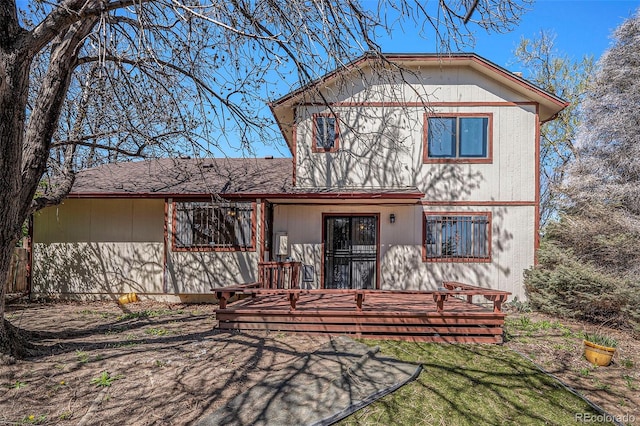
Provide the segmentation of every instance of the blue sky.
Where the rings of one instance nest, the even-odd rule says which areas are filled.
[[[508,67],[513,60],[513,52],[522,37],[532,38],[542,30],[550,30],[556,33],[556,46],[560,52],[566,52],[574,59],[578,59],[585,55],[593,55],[597,60],[610,44],[610,36],[613,30],[634,13],[640,6],[640,0],[538,0],[533,6],[531,11],[524,15],[520,25],[513,31],[507,34],[479,35],[475,51],[479,54],[486,57],[499,65]]]
[[[487,34],[484,30],[474,29],[476,37],[476,45],[465,50],[474,52],[506,68],[512,68],[513,52],[522,38],[533,38],[543,30],[550,30],[556,34],[556,46],[560,52],[565,52],[574,59],[578,59],[585,55],[593,55],[597,60],[609,45],[611,32],[640,7],[640,0],[537,0],[523,16],[519,25],[511,32],[501,34],[497,33]],[[407,38],[404,34],[394,34],[392,38],[382,42],[383,51],[396,53],[411,52],[435,52],[435,45],[430,45],[429,40]]]
[[[515,61],[513,53],[522,38],[534,38],[543,30],[549,30],[556,34],[555,44],[558,52],[567,54],[573,59],[578,60],[585,55],[591,55],[597,60],[610,45],[612,31],[640,7],[640,0],[537,0],[522,18],[520,24],[509,33],[496,33],[488,34],[483,30],[475,28],[476,45],[463,50],[469,52],[474,52],[512,71],[521,71]],[[436,46],[431,40],[409,37],[405,34],[397,33],[390,38],[380,42],[383,51],[390,53],[411,53],[436,52]],[[255,149],[258,156],[269,155],[280,156],[289,154],[284,142],[280,147],[270,146]]]
[[[537,0],[523,16],[519,25],[510,32],[488,34],[480,29],[474,29],[476,37],[476,45],[463,50],[467,52],[474,52],[512,71],[521,71],[514,61],[513,52],[523,37],[534,38],[543,30],[550,30],[556,34],[555,44],[560,53],[566,53],[576,61],[585,55],[593,55],[596,61],[610,44],[612,31],[640,7],[640,0]],[[386,53],[431,53],[436,51],[436,46],[431,37],[426,39],[397,32],[387,39],[378,40]],[[274,146],[254,147],[257,156],[273,155],[278,156],[286,156],[290,155],[284,141]],[[236,150],[223,148],[227,155],[234,156],[243,155]],[[362,0],[365,4],[369,1],[374,8],[378,2],[371,0]],[[25,6],[26,0],[18,0],[19,6]]]

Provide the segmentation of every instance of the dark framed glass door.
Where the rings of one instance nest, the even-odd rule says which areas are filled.
[[[376,289],[377,269],[377,256],[378,220],[377,216],[324,216],[324,288],[339,289]]]

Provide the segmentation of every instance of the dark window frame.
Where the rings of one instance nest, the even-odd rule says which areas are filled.
[[[487,263],[492,261],[492,212],[423,212],[423,228],[422,251],[423,262],[442,262]],[[486,227],[482,233],[477,230],[481,227]],[[460,233],[469,233],[461,238]]]
[[[312,151],[318,153],[335,152],[339,150],[340,140],[340,134],[339,119],[337,114],[329,113],[323,113],[319,114],[313,114],[312,127]],[[318,142],[320,136],[318,132],[318,120],[327,120],[333,120],[333,143],[330,147],[326,142],[319,145]],[[323,131],[321,136],[328,136],[327,132]],[[323,128],[327,129],[326,123]]]
[[[493,164],[493,113],[425,113],[423,127],[423,163],[462,163],[489,164]],[[456,139],[455,143],[456,149],[455,156],[445,157],[440,156],[436,157],[430,155],[429,148],[429,119],[437,119],[440,118],[456,118]],[[459,132],[460,124],[460,120],[465,118],[483,118],[487,119],[486,144],[486,156],[482,157],[468,156],[460,156],[460,136]]]
[[[173,210],[172,219],[172,251],[256,251],[256,205],[255,201],[219,202],[199,199],[197,200],[173,200],[172,205]]]

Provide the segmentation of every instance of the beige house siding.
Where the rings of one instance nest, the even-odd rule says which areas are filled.
[[[405,59],[402,64],[410,68],[401,74],[395,68],[383,76],[372,72],[365,62],[359,71],[317,82],[323,99],[310,89],[275,102],[274,113],[293,154],[295,190],[291,191],[288,176],[266,179],[270,184],[264,187],[263,174],[241,175],[249,181],[235,196],[253,187],[253,197],[263,197],[274,205],[273,240],[286,234],[286,253],[273,259],[291,258],[314,268],[313,281],[303,283],[305,287],[321,288],[323,273],[323,215],[379,215],[378,285],[381,289],[434,290],[444,281],[458,281],[511,292],[523,299],[522,272],[534,263],[537,227],[538,179],[538,129],[540,118],[549,119],[563,107],[563,101],[549,96],[514,76],[479,59],[445,60],[422,60],[418,57]],[[173,199],[73,199],[37,214],[34,227],[34,292],[91,292],[109,294],[131,291],[161,294],[211,294],[211,288],[257,281],[258,261],[264,258],[261,201],[256,199],[254,248],[242,251],[189,251],[172,248]],[[439,262],[423,260],[424,213],[455,213],[467,211],[491,213],[491,259],[479,262]],[[425,117],[436,115],[482,115],[490,117],[491,151],[488,159],[425,160]],[[317,114],[337,116],[339,135],[337,150],[324,151],[313,147],[314,118]],[[387,199],[330,198],[332,191],[377,193],[408,188],[425,193],[421,202],[397,199],[400,190]],[[219,188],[228,188],[223,178]],[[390,223],[390,215],[395,214],[395,223]],[[258,192],[254,187],[269,188]]]
[[[165,254],[165,201],[161,199],[68,199],[58,206],[44,209],[34,216],[33,266],[34,270],[32,294],[37,295],[93,295],[103,297],[116,297],[123,293],[132,292],[151,295],[212,294],[210,288],[256,281],[257,265],[261,243],[259,202],[256,213],[256,247],[253,251],[231,252],[218,252],[174,251],[171,246],[172,238],[167,239],[168,250]],[[167,222],[167,232],[171,235],[172,220]],[[169,202],[168,217],[172,218],[172,206]]]
[[[485,287],[509,291],[520,298],[524,297],[522,286],[522,271],[533,263],[534,210],[533,206],[494,206],[440,207],[399,204],[395,205],[277,205],[275,209],[274,231],[287,234],[289,242],[289,257],[315,268],[314,281],[304,285],[320,289],[324,254],[322,242],[323,214],[341,215],[358,214],[379,214],[379,258],[380,288],[386,290],[434,290],[441,286],[442,281],[460,281]],[[422,258],[423,212],[440,212],[492,212],[491,262],[485,263],[439,262],[424,262]],[[389,216],[395,214],[395,223],[390,223]]]
[[[427,200],[470,200],[531,201],[535,200],[536,158],[536,136],[537,117],[535,104],[515,105],[514,95],[508,98],[490,99],[497,104],[466,106],[462,100],[468,96],[431,99],[435,102],[452,102],[450,106],[435,106],[428,112],[435,114],[492,114],[492,164],[469,164],[462,162],[452,162],[437,164],[423,164],[425,109],[417,106],[394,105],[384,106],[375,105],[335,106],[330,110],[319,106],[298,107],[299,120],[296,130],[297,185],[301,187],[334,187],[357,188],[377,187],[394,188],[414,186],[424,192]],[[319,113],[337,115],[340,129],[338,152],[312,152],[312,138],[313,116]],[[467,89],[473,93],[481,89],[477,86],[471,86],[477,90]]]
[[[509,291],[520,298],[524,297],[522,272],[533,264],[536,231],[537,143],[538,110],[536,104],[512,89],[474,70],[461,67],[432,67],[414,70],[416,75],[405,74],[406,80],[391,84],[381,82],[368,73],[371,85],[366,91],[362,84],[356,83],[349,87],[327,86],[324,93],[332,103],[331,109],[308,101],[296,108],[296,184],[301,187],[342,187],[348,190],[362,188],[392,188],[415,187],[425,194],[422,205],[406,206],[355,206],[350,208],[325,206],[277,206],[276,211],[276,231],[289,231],[292,257],[314,266],[316,271],[314,286],[320,286],[322,259],[322,212],[357,212],[380,213],[380,285],[382,289],[434,290],[444,281],[461,281],[485,287]],[[468,211],[492,213],[491,262],[425,262],[422,257],[423,213]],[[484,114],[491,117],[491,160],[484,164],[463,161],[424,162],[425,120],[428,114]],[[339,147],[335,152],[312,152],[313,114],[335,114],[340,128]],[[388,218],[392,211],[396,216],[396,224],[390,224]],[[432,104],[428,109],[419,104],[425,99]]]
[[[535,201],[536,164],[536,115],[534,106],[512,107],[437,108],[437,112],[448,113],[493,113],[493,131],[492,164],[468,164],[461,162],[434,164],[420,164],[415,184],[425,193],[425,201]],[[419,153],[417,161],[422,162],[422,144],[418,148]]]
[[[530,206],[492,206],[444,207],[422,206],[414,212],[414,244],[408,244],[398,238],[398,244],[383,244],[387,249],[382,255],[381,270],[383,289],[433,290],[441,286],[443,281],[458,281],[493,289],[509,291],[520,299],[524,298],[523,281],[523,270],[531,266],[534,258],[534,208]],[[491,242],[491,262],[426,262],[422,260],[423,211],[456,213],[471,212],[490,212],[492,217]],[[388,234],[392,235],[396,231],[390,230]],[[383,242],[386,235],[382,232]]]
[[[256,248],[249,251],[179,251],[169,250],[167,256],[167,285],[169,293],[183,294],[192,293],[211,293],[212,288],[245,283],[255,282],[257,278],[257,271],[261,241],[261,212],[259,201],[256,205],[255,216],[256,220],[255,233]],[[173,218],[173,202],[169,200],[168,212],[169,218]],[[173,219],[168,221],[168,233],[172,234]],[[173,241],[169,241],[170,246]]]
[[[380,74],[378,69],[373,73],[370,68],[362,69],[353,74],[353,79],[335,79],[321,87],[323,97],[305,98],[307,104],[321,104],[325,101],[335,104],[349,104],[366,102],[395,103],[438,102],[503,102],[507,100],[514,102],[528,102],[532,99],[500,83],[496,78],[490,77],[466,66],[449,65],[441,68],[438,63],[418,65],[403,64],[408,71],[401,73],[395,72]]]
[[[75,293],[79,294],[94,293],[113,296],[132,291],[144,293],[162,293],[164,208],[164,200],[142,199],[68,199],[58,206],[47,208],[34,215],[33,267],[34,271],[32,292],[36,295],[62,294]]]

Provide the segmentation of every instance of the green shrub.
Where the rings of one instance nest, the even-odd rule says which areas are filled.
[[[547,239],[543,242],[538,253],[539,265],[525,271],[525,289],[532,307],[539,311],[559,316],[584,320],[597,324],[603,324],[630,329],[635,335],[640,335],[640,283],[635,279],[629,279],[601,268],[596,268],[590,263],[578,259],[570,249],[561,247],[555,242]]]

